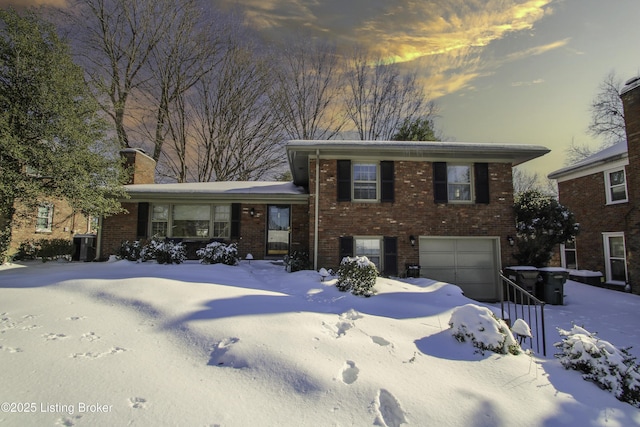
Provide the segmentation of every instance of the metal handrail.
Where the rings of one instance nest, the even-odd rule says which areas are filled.
[[[544,314],[544,310],[545,302],[537,298],[525,289],[521,287],[501,273],[499,273],[502,281],[501,304],[502,319],[511,321],[517,319],[518,315],[529,325],[533,336],[528,338],[532,351],[535,345],[535,350],[538,354],[541,348],[544,356],[546,357],[546,340]],[[505,305],[507,315],[505,318]]]

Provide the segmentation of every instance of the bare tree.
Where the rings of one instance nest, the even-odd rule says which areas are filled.
[[[272,83],[269,67],[255,55],[254,49],[234,33],[230,33],[212,72],[200,78],[194,89],[178,97],[176,102],[182,103],[173,111],[171,119],[171,150],[164,153],[172,164],[171,168],[178,180],[194,180],[202,182],[228,180],[254,180],[262,178],[284,164],[281,142],[283,137],[279,123],[266,95]]]
[[[288,41],[285,47],[274,56],[277,60],[274,66],[276,81],[271,97],[275,111],[289,139],[330,139],[339,133],[344,124],[344,117],[339,108],[339,85],[340,73],[335,45],[314,41],[308,37],[301,36]]]
[[[75,27],[76,45],[90,82],[97,92],[102,108],[113,120],[120,147],[129,147],[127,120],[136,114],[131,111],[132,96],[149,80],[148,66],[152,53],[165,33],[167,23],[175,8],[174,2],[167,0],[72,0],[68,9]]]
[[[416,72],[403,73],[398,64],[386,62],[381,59],[372,59],[371,54],[363,50],[356,50],[350,59],[346,75],[347,82],[346,87],[345,111],[350,123],[354,126],[360,140],[390,140],[406,120],[410,122],[419,117],[428,119],[433,116],[436,107],[434,103],[427,100],[424,90],[417,80]]]
[[[610,145],[626,138],[623,104],[620,97],[620,92],[623,86],[623,81],[616,75],[615,71],[611,71],[599,85],[598,92],[592,102],[590,107],[591,113],[591,122],[588,129],[593,136],[604,138],[604,145]]]
[[[179,134],[169,121],[170,109],[174,104],[178,109],[183,107],[180,97],[190,89],[204,76],[214,68],[218,44],[215,37],[224,30],[218,27],[218,31],[213,31],[209,25],[205,26],[202,20],[203,15],[196,0],[188,0],[178,3],[173,10],[167,14],[165,21],[165,30],[159,41],[152,50],[149,60],[150,77],[143,86],[144,94],[148,97],[149,111],[153,112],[153,117],[143,117],[145,127],[152,126],[147,131],[149,138],[154,141],[153,157],[156,161],[160,159],[167,132],[171,133],[175,139]],[[211,19],[215,23],[226,23],[220,19]]]

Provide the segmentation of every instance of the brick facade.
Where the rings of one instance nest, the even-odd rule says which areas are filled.
[[[629,199],[629,210],[626,220],[626,245],[629,282],[634,293],[640,294],[640,79],[624,90],[621,96],[624,107],[629,164],[627,168],[627,180]]]
[[[490,191],[490,204],[434,204],[433,175],[433,163],[424,161],[394,161],[395,202],[338,202],[336,197],[337,191],[337,161],[332,159],[320,159],[318,234],[318,267],[336,268],[340,261],[339,240],[341,236],[364,236],[397,237],[398,265],[400,269],[407,263],[419,263],[418,245],[412,247],[408,236],[485,236],[500,237],[502,245],[502,265],[513,264],[513,249],[505,244],[507,235],[515,235],[515,219],[513,211],[513,191],[511,163],[489,163]],[[310,159],[310,193],[309,220],[310,242],[314,242],[315,218],[315,159]]]
[[[37,213],[37,208],[29,209],[23,205],[19,204],[15,206],[16,211],[13,219],[9,252],[10,256],[16,253],[20,244],[28,240],[53,239],[61,239],[72,241],[74,236],[77,234],[95,233],[89,217],[79,212],[75,212],[67,202],[63,200],[51,199],[46,199],[40,204],[48,204],[53,206],[52,228],[50,232],[42,232],[36,231]]]

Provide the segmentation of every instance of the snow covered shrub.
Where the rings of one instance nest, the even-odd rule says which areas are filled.
[[[507,325],[504,321],[496,317],[494,313],[486,307],[479,306],[474,304],[469,304],[456,308],[452,313],[449,324],[453,331],[453,337],[460,342],[465,342],[469,339],[473,346],[477,348],[481,354],[486,350],[501,354],[511,354],[516,355],[520,354],[521,349]]]
[[[141,250],[141,261],[155,260],[160,264],[173,264],[171,263],[180,264],[185,260],[186,256],[184,245],[169,240],[165,240],[155,237],[153,237]]]
[[[337,273],[338,279],[336,287],[342,292],[350,291],[355,295],[369,297],[375,293],[374,288],[378,274],[378,271],[374,263],[370,261],[366,256],[360,257],[345,257],[342,261]]]
[[[303,251],[295,251],[290,254],[284,257],[285,268],[289,272],[293,272],[310,269],[310,262],[309,257],[307,253]]]
[[[130,261],[137,261],[141,258],[141,254],[142,246],[140,241],[135,241],[131,242],[127,240],[128,241],[123,241],[117,251],[116,255],[118,259],[122,259]]]
[[[558,329],[560,335],[564,337],[561,342],[554,344],[561,352],[555,355],[565,368],[576,370],[583,373],[583,378],[596,384],[602,389],[610,391],[620,400],[640,408],[640,368],[633,357],[629,354],[629,349],[618,349],[608,342],[599,339],[593,334],[578,326],[574,326],[570,331]]]
[[[213,264],[220,263],[233,266],[239,264],[239,258],[236,244],[232,243],[228,245],[220,242],[211,242],[205,247],[197,250],[196,254],[200,259],[201,263],[208,264]]]
[[[27,240],[20,243],[17,253],[13,257],[14,260],[36,260],[37,252],[39,248],[37,242],[31,240]]]

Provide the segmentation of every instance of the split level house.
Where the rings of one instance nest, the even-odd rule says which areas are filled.
[[[627,138],[579,162],[551,173],[548,177],[558,181],[559,201],[571,210],[580,224],[580,232],[574,242],[562,246],[563,267],[601,273],[606,286],[622,289],[626,288],[640,295],[640,77],[628,81],[621,92]]]
[[[153,183],[155,162],[141,151],[132,149],[123,152],[134,172],[131,184],[125,187],[131,198],[121,201],[127,212],[102,219],[98,239],[98,257],[104,258],[116,252],[122,241],[162,237],[182,241],[191,255],[200,247],[213,240],[236,243],[241,257],[251,254],[254,259],[279,259],[296,251],[308,253],[312,268],[337,269],[344,256],[368,256],[384,275],[405,275],[408,267],[426,277],[459,285],[468,297],[488,301],[499,299],[499,270],[513,264],[515,221],[513,209],[512,167],[545,154],[550,150],[541,146],[489,143],[369,141],[294,141],[286,143],[286,153],[293,178],[292,182],[261,182]]]

